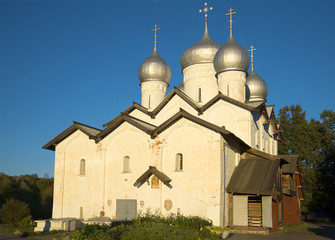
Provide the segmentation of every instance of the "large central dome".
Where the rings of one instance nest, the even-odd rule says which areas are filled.
[[[236,42],[232,36],[231,35],[229,39],[228,40],[223,46],[217,53],[215,56],[214,61],[214,67],[216,72],[219,73],[225,71],[234,70],[247,72],[250,63],[249,56],[246,50]]]
[[[180,64],[183,71],[186,67],[196,64],[203,63],[213,63],[214,57],[217,52],[222,45],[215,42],[210,38],[207,27],[207,23],[205,20],[205,31],[203,36],[199,43],[196,44],[186,49],[182,54],[180,60]]]

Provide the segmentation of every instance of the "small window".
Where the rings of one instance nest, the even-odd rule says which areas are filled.
[[[123,172],[126,173],[130,173],[130,160],[129,156],[125,156],[123,160]]]
[[[148,105],[148,109],[152,108],[151,107],[151,95],[149,95]]]
[[[83,219],[83,207],[80,207],[80,217],[78,218]]]
[[[198,102],[201,102],[202,101],[201,94],[201,88],[198,88]]]
[[[181,153],[177,153],[179,154],[176,154],[176,169],[174,170],[178,171],[182,171],[183,169],[183,155]]]
[[[81,159],[80,162],[80,171],[79,175],[85,175],[85,159]]]

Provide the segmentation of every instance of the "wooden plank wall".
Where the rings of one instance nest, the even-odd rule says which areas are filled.
[[[251,227],[262,227],[262,198],[260,197],[255,197],[249,196],[248,199],[248,226]]]

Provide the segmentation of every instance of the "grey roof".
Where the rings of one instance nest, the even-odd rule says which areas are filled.
[[[252,159],[242,159],[239,164],[235,169],[230,180],[226,190],[229,193],[249,194],[266,195],[274,195],[274,185],[278,168],[280,164],[280,160],[274,160],[260,159],[254,158]]]
[[[180,109],[177,113],[157,127],[153,125],[133,117],[122,113],[118,116],[108,123],[107,127],[96,136],[89,138],[99,141],[101,140],[117,128],[124,122],[127,122],[138,128],[146,133],[150,135],[154,138],[162,132],[166,130],[176,122],[183,118],[187,119],[195,123],[205,127],[220,134],[228,136],[237,141],[243,146],[250,147],[246,143],[232,133],[227,130],[223,127],[220,127],[216,125],[199,118],[193,115],[182,109]]]
[[[198,106],[193,99],[192,99],[182,91],[179,89],[175,87],[164,99],[154,110],[150,112],[149,110],[137,103],[133,102],[133,104],[124,111],[122,113],[126,114],[127,115],[129,114],[136,109],[144,113],[152,118],[155,118],[168,102],[176,95],[180,97],[194,109],[200,113],[198,114],[201,114],[212,106],[218,101],[222,100],[230,103],[240,107],[247,110],[252,111],[260,112],[260,107],[264,105],[263,102],[255,108],[252,104],[248,103],[241,102],[229,97],[224,95],[220,92],[208,102],[204,105],[201,107]],[[104,127],[109,125],[113,120],[111,120],[111,121],[103,125]]]
[[[158,170],[157,170],[155,166],[149,166],[149,169],[143,174],[139,177],[133,185],[138,188],[143,185],[143,183],[147,181],[151,176],[152,175],[154,175],[166,185],[170,188],[172,188],[171,184],[170,186],[171,179],[166,175],[162,172]]]
[[[102,131],[95,128],[89,127],[89,126],[78,123],[77,122],[78,126],[77,127],[88,135],[91,136],[95,136],[97,135]]]
[[[297,165],[298,155],[281,155],[277,156],[287,161],[288,163],[283,165],[282,167],[282,171],[284,174],[295,173],[296,165]]]
[[[261,101],[256,101],[250,102],[246,102],[246,104],[251,106],[255,108],[257,108],[263,105],[264,103],[265,105],[265,100]]]
[[[143,128],[144,128],[151,131],[157,128],[157,126],[151,124],[136,118],[129,115],[125,116],[130,120],[134,121],[137,124],[143,126]]]
[[[73,124],[58,135],[41,148],[55,151],[55,146],[58,144],[73,133],[78,130],[82,131],[85,134],[90,138],[93,138],[97,136],[102,130],[83,124],[75,121],[73,121]]]

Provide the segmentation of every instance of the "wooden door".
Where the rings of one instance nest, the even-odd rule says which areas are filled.
[[[253,227],[261,227],[262,225],[262,199],[261,197],[253,196],[249,196],[248,199],[248,226]]]

